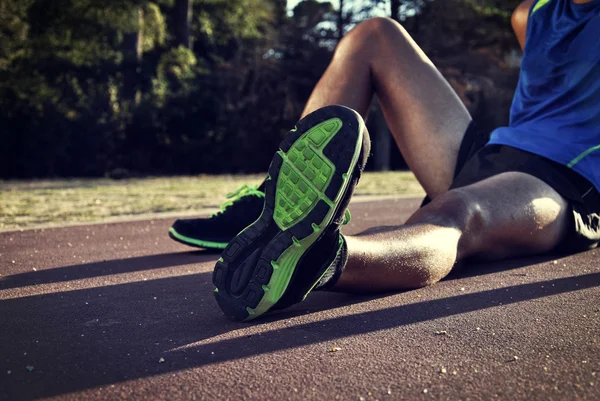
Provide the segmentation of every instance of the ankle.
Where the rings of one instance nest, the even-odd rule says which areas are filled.
[[[348,256],[347,245],[343,235],[339,234],[339,247],[334,258],[332,262],[320,280],[315,287],[315,290],[327,290],[332,288],[337,282],[339,278],[342,274],[344,270],[346,264],[348,260]]]

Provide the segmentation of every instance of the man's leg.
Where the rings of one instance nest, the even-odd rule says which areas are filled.
[[[458,151],[464,134],[471,120],[469,113],[449,84],[403,28],[394,20],[383,18],[376,18],[361,23],[342,40],[336,50],[333,60],[308,100],[303,116],[321,107],[332,104],[341,104],[356,110],[365,118],[373,93],[377,95],[393,135],[408,165],[432,199],[447,191],[453,179]]]
[[[349,258],[344,271],[333,289],[343,291],[387,291],[420,287],[435,283],[445,277],[456,263],[468,257],[475,257],[492,260],[518,256],[544,253],[550,251],[561,241],[569,226],[568,203],[551,187],[542,181],[530,175],[516,172],[506,172],[462,188],[450,190],[413,214],[405,225],[393,227],[379,227],[368,230],[356,236],[346,236]]]
[[[326,105],[339,104],[353,108],[365,117],[374,92],[378,96],[389,125],[407,163],[431,198],[447,191],[452,181],[458,152],[462,139],[471,119],[465,107],[447,82],[401,26],[392,20],[383,18],[376,18],[360,24],[343,39],[337,48],[332,62],[311,95],[302,116]],[[222,249],[243,228],[255,221],[259,216],[262,209],[262,198],[255,196],[264,191],[264,181],[257,191],[251,191],[241,204],[236,197],[230,208],[211,219],[181,219],[176,221],[170,229],[170,237],[187,245]]]

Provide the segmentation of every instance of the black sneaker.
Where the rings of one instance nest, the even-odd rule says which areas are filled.
[[[361,116],[353,110],[342,106],[328,106],[310,114],[298,122],[297,127],[289,133],[272,160],[266,183],[265,204],[260,218],[234,238],[225,249],[215,267],[213,279],[216,300],[227,317],[237,321],[254,319],[271,309],[284,308],[302,300],[330,271],[334,262],[346,248],[339,230],[344,221],[346,208],[366,162],[370,149],[369,137]]]
[[[186,219],[177,219],[169,230],[169,236],[174,240],[187,245],[210,249],[225,249],[227,245],[240,231],[258,219],[263,208],[264,202],[264,182],[260,187],[244,185],[233,193],[227,195],[228,200],[221,206],[221,210],[208,218]]]

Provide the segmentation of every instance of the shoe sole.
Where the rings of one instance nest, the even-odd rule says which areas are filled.
[[[181,243],[185,245],[191,246],[199,248],[211,249],[215,249],[222,250],[226,248],[228,244],[227,242],[215,242],[199,240],[194,238],[189,237],[179,234],[172,226],[169,231],[169,237],[175,241]]]
[[[301,259],[331,223],[338,207],[342,202],[361,151],[364,129],[362,118],[351,109],[341,106],[329,106],[313,113],[301,120],[295,129],[289,133],[272,160],[266,184],[265,203],[261,216],[230,242],[217,263],[213,275],[216,300],[226,316],[235,321],[249,321],[265,313],[281,299],[286,290]]]

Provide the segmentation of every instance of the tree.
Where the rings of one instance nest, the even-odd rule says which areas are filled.
[[[391,0],[390,3],[390,18],[391,18],[399,22],[400,22],[399,13],[400,6],[401,4],[401,0]]]
[[[174,9],[173,8],[175,19],[174,17],[175,46],[184,46],[185,48],[192,49],[192,45],[190,33],[190,28],[193,12],[193,0],[175,0]]]
[[[343,38],[344,34],[345,21],[344,14],[344,0],[339,0],[338,16],[337,20],[338,40],[340,40]]]
[[[131,31],[123,33],[122,46],[123,68],[124,81],[123,88],[123,97],[128,101],[138,104],[141,100],[140,83],[140,79],[139,75],[143,51],[144,23],[144,12],[142,7],[135,7],[128,11],[131,15],[132,27]]]
[[[0,2],[0,120],[2,143],[0,147],[0,177],[93,176],[124,172],[148,174],[249,171],[264,171],[278,142],[298,118],[311,91],[330,62],[334,48],[342,35],[358,22],[383,11],[401,21],[453,85],[470,109],[483,121],[498,125],[505,116],[497,110],[508,110],[515,75],[504,59],[518,49],[509,28],[510,7],[516,0],[402,0],[393,2],[382,0],[341,1],[342,8],[335,10],[330,3],[304,0],[288,16],[285,0],[52,0],[4,0]],[[385,143],[383,119],[373,114],[374,149],[380,168],[395,167],[396,159],[379,158],[396,148]]]

